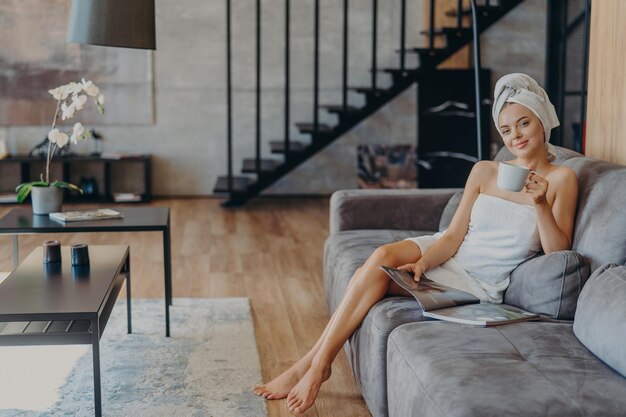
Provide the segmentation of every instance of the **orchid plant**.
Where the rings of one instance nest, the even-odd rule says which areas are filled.
[[[30,193],[33,187],[54,187],[71,189],[82,193],[82,189],[75,185],[64,181],[55,181],[50,184],[50,166],[55,152],[70,143],[75,144],[91,137],[93,132],[86,130],[80,122],[74,124],[72,130],[64,131],[56,126],[60,115],[62,121],[72,119],[76,113],[84,108],[90,97],[94,102],[100,114],[104,114],[104,97],[97,86],[91,81],[87,81],[83,78],[80,82],[72,82],[48,91],[57,100],[57,104],[51,129],[47,134],[48,146],[45,171],[45,179],[43,173],[38,181],[19,184],[16,189],[18,202],[23,202]]]

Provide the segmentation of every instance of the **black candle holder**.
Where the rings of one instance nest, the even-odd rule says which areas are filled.
[[[61,263],[62,260],[61,255],[61,243],[57,240],[51,240],[43,242],[43,263]]]
[[[89,255],[88,246],[85,244],[77,244],[71,246],[71,266],[89,266]]]

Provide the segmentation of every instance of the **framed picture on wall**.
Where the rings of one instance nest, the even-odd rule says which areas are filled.
[[[106,96],[106,112],[103,117],[93,109],[88,109],[81,116],[81,122],[87,125],[151,125],[155,123],[154,106],[153,51],[145,51],[87,45],[69,44],[65,42],[71,2],[67,0],[44,1],[38,0],[1,0],[0,5],[0,64],[0,126],[13,126],[20,125],[33,126],[42,125],[49,126],[55,103],[47,90],[72,81],[77,82],[83,78],[93,81]]]
[[[411,145],[388,145],[359,145],[357,149],[357,180],[360,188],[369,189],[403,189],[416,188],[417,184],[416,147]]]

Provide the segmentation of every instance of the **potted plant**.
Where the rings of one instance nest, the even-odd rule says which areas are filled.
[[[104,96],[99,93],[99,88],[90,81],[83,80],[79,82],[72,82],[48,91],[57,100],[57,104],[51,129],[47,135],[48,145],[45,173],[40,175],[40,180],[21,184],[16,188],[18,202],[22,202],[32,193],[32,206],[34,214],[46,214],[61,211],[63,190],[65,188],[83,192],[78,186],[67,182],[57,180],[50,183],[50,168],[55,152],[70,143],[75,144],[90,137],[92,133],[86,130],[80,122],[75,123],[71,131],[63,131],[56,127],[59,115],[63,121],[73,118],[76,112],[82,110],[91,96],[100,114],[104,114]]]

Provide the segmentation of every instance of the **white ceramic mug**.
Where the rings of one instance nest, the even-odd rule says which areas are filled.
[[[505,162],[500,162],[498,167],[497,184],[499,188],[515,192],[518,192],[522,190],[525,184],[527,178],[530,172],[530,169],[526,167],[520,166]]]

